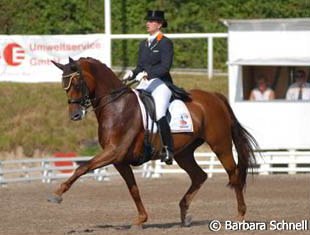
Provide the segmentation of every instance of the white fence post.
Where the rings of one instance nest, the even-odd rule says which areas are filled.
[[[142,173],[142,177],[145,178],[150,178],[152,175],[153,170],[152,163],[153,162],[148,162],[145,164],[143,164],[142,169],[143,167]]]
[[[213,37],[211,36],[209,37],[208,38],[208,78],[211,79],[212,79],[213,75]]]
[[[0,186],[3,186],[5,184],[4,181],[3,170],[2,165],[2,161],[0,161]]]
[[[51,173],[49,169],[50,163],[44,160],[41,163],[41,167],[43,168],[42,175],[42,182],[45,183],[49,183],[51,182],[51,178],[50,177]]]
[[[105,19],[105,36],[106,50],[107,50],[105,54],[106,58],[106,63],[108,67],[111,67],[112,63],[111,57],[112,59],[111,44],[111,9],[110,4],[111,6],[110,0],[106,0],[104,1],[105,15],[104,13]]]
[[[261,163],[260,168],[260,173],[258,174],[263,175],[269,175],[270,171],[270,166],[271,158],[273,158],[269,155],[267,156],[263,156],[263,163]]]
[[[154,170],[151,176],[153,178],[157,178],[161,177],[161,172],[162,168],[161,163],[158,159],[157,161],[156,159],[155,164]]]
[[[24,171],[23,172],[23,176],[24,178],[29,179],[30,175],[29,177],[29,173],[28,168],[26,163],[22,163],[22,168]]]
[[[216,157],[213,155],[210,156],[210,160],[209,171],[211,173],[208,173],[208,177],[211,178],[213,177],[213,171],[215,163]]]
[[[110,181],[110,178],[108,176],[108,172],[106,167],[104,167],[94,170],[95,179],[98,181]]]
[[[295,152],[297,151],[290,149],[289,152],[290,153],[289,158],[288,168],[289,168],[288,174],[296,174],[296,171],[292,169],[296,169],[296,165],[295,160],[296,162],[296,156]]]

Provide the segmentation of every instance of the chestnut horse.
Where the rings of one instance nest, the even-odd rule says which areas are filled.
[[[60,203],[63,195],[79,177],[94,169],[113,164],[125,181],[138,210],[138,217],[133,221],[133,225],[141,226],[149,218],[142,202],[131,166],[143,153],[143,148],[144,131],[141,114],[136,96],[130,88],[126,87],[106,65],[97,60],[90,58],[81,58],[75,61],[69,57],[69,63],[64,65],[59,63],[52,62],[63,71],[62,82],[68,97],[69,109],[69,114],[72,120],[81,120],[84,116],[88,107],[92,106],[98,122],[98,138],[103,151],[83,165],[78,167],[70,178],[64,182],[60,186],[48,200]],[[194,152],[196,148],[205,142],[207,142],[222,164],[228,174],[229,180],[228,185],[234,188],[237,200],[238,210],[238,219],[243,219],[246,212],[246,207],[243,194],[243,190],[246,183],[247,171],[255,159],[253,150],[257,147],[256,140],[242,127],[236,118],[227,100],[223,95],[199,90],[193,90],[189,92],[191,100],[185,103],[192,115],[194,129],[193,133],[181,133],[173,134],[173,138],[175,150],[175,160],[180,167],[186,171],[191,180],[191,185],[179,203],[181,221],[183,226],[190,226],[191,218],[188,214],[189,207],[194,197],[207,178],[207,174],[201,168],[194,159]],[[238,165],[234,160],[232,150],[232,142],[234,143],[238,156]],[[159,137],[155,136],[155,146],[159,147]],[[157,155],[152,157],[152,160],[159,159]]]

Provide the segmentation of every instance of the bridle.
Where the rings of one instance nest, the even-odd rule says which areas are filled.
[[[125,93],[127,93],[130,89],[129,87],[133,84],[137,82],[135,81],[133,82],[128,85],[128,84],[124,87],[115,90],[110,93],[105,95],[101,97],[93,98],[90,97],[89,90],[83,77],[83,75],[79,67],[78,66],[78,71],[65,75],[62,76],[62,84],[63,88],[66,92],[70,89],[72,85],[72,81],[74,77],[77,77],[79,90],[82,94],[83,95],[79,98],[75,99],[71,98],[68,99],[68,104],[77,104],[81,106],[82,108],[82,112],[85,114],[92,105],[92,102],[97,101],[98,105],[96,105],[89,111],[94,111],[100,108],[102,108],[108,104],[114,101],[120,97]],[[99,105],[98,101],[103,99],[104,101]]]
[[[62,77],[62,81],[63,89],[66,91],[68,91],[72,85],[72,81],[74,77],[77,77],[78,83],[78,88],[82,94],[82,96],[81,97],[76,99],[70,98],[68,100],[68,104],[78,104],[84,108],[85,109],[87,109],[91,106],[91,102],[92,100],[89,95],[89,91],[85,81],[81,72],[82,71],[77,71],[67,75],[63,75]]]

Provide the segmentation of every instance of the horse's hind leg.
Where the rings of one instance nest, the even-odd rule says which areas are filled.
[[[197,163],[194,158],[193,150],[183,152],[179,155],[175,157],[175,159],[179,166],[187,172],[191,179],[191,185],[181,200],[179,204],[180,208],[180,212],[181,220],[183,226],[190,226],[191,224],[191,216],[187,215],[190,204],[200,188],[207,178],[207,174],[203,171]]]
[[[233,188],[234,188],[236,196],[238,209],[238,214],[237,219],[239,220],[243,220],[246,212],[246,205],[244,199],[243,192],[244,184],[242,183],[238,168],[234,160],[233,155],[231,148],[226,146],[226,148],[224,148],[223,144],[221,150],[223,149],[227,149],[226,151],[220,151],[219,148],[221,145],[217,145],[217,149],[213,149],[228,175],[229,179],[229,181],[228,185]]]

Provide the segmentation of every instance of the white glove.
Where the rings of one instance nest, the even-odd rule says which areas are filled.
[[[143,72],[138,73],[136,77],[135,76],[135,80],[139,82],[143,79],[146,79],[148,75],[147,74],[144,70]]]
[[[125,74],[122,79],[125,80],[131,80],[129,79],[133,77],[133,72],[131,70],[127,70]]]

